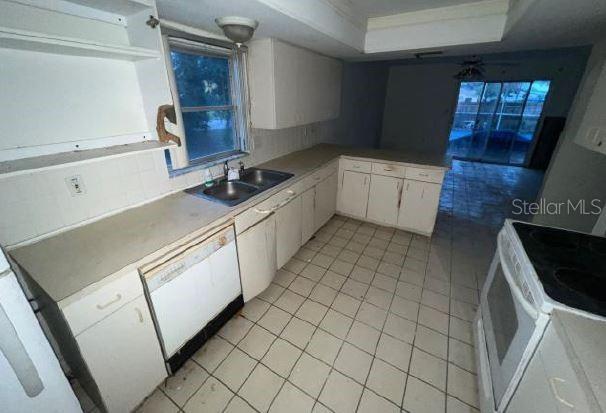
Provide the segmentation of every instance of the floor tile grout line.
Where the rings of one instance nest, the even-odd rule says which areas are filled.
[[[404,409],[404,405],[406,397],[406,393],[408,389],[408,385],[409,379],[411,375],[412,363],[412,359],[414,352],[415,347],[414,344],[417,338],[417,334],[419,322],[420,312],[420,307],[417,315],[417,319],[415,327],[415,333],[411,345],[411,351],[408,364],[408,370],[405,382],[404,392],[402,396],[401,404],[401,408]],[[423,284],[426,277],[426,269],[423,275]],[[413,375],[413,377],[417,377]]]

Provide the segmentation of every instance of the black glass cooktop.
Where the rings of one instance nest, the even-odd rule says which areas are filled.
[[[522,242],[525,252],[533,265],[546,293],[553,299],[566,305],[606,317],[606,238],[560,229],[515,222],[513,226]]]

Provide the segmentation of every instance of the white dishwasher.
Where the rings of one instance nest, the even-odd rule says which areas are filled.
[[[231,225],[214,233],[190,242],[176,249],[157,260],[139,269],[143,282],[146,287],[146,295],[151,308],[166,361],[171,371],[175,371],[243,305],[234,229]]]

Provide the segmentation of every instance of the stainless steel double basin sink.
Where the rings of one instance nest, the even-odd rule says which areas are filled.
[[[285,181],[295,175],[278,171],[255,168],[249,168],[242,171],[238,180],[228,181],[224,178],[214,181],[213,185],[209,187],[202,185],[186,190],[190,194],[229,206],[235,206],[260,193]]]

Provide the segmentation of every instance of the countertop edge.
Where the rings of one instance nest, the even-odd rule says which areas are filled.
[[[122,274],[126,271],[131,271],[144,263],[157,257],[185,242],[202,235],[218,225],[223,225],[248,209],[264,201],[289,186],[293,185],[309,176],[319,169],[329,165],[342,157],[350,159],[394,163],[409,167],[417,167],[435,169],[446,171],[451,167],[443,162],[439,164],[422,162],[416,163],[385,158],[383,150],[345,147],[337,145],[325,144],[321,144],[285,155],[254,166],[260,168],[277,169],[271,165],[287,161],[291,158],[313,154],[317,151],[322,151],[318,155],[321,159],[316,161],[309,168],[276,186],[265,191],[233,207],[224,207],[225,211],[200,227],[192,228],[188,234],[179,236],[163,246],[151,252],[147,251],[137,258],[121,264],[120,268],[114,268],[100,276],[97,280],[87,284],[75,292],[68,292],[64,294],[51,293],[47,291],[53,300],[60,303],[63,307],[85,295],[94,291],[111,281],[116,274]],[[28,268],[26,254],[21,254],[35,246],[39,246],[57,237],[65,237],[72,231],[82,231],[99,223],[123,214],[164,202],[170,197],[191,197],[203,203],[207,201],[183,191],[179,191],[142,205],[126,209],[115,214],[101,219],[37,241],[34,243],[18,247],[8,251],[11,256],[19,265],[23,267],[34,280],[41,284],[36,276]]]

